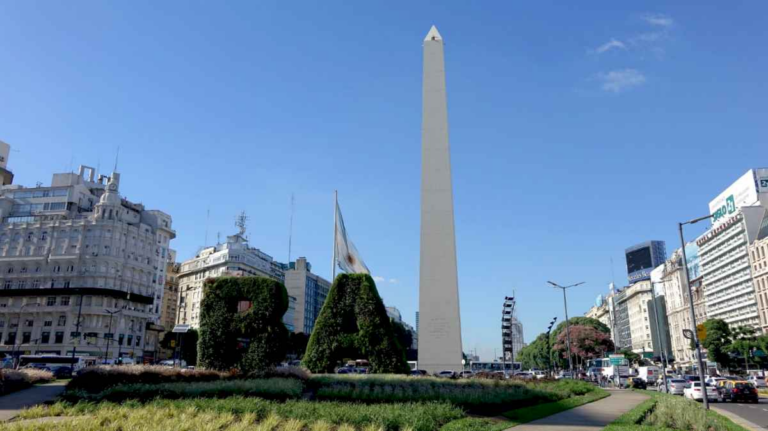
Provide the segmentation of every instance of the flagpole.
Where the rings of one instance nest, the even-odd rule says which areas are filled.
[[[337,235],[337,225],[338,203],[338,193],[336,189],[334,192],[334,225],[333,248],[332,273],[331,283],[333,283],[335,279],[336,270],[337,254],[336,256],[337,249],[336,245]]]

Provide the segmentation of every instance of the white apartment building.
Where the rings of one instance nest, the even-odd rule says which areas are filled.
[[[763,333],[768,335],[768,214],[763,219],[756,239],[750,246],[750,252],[753,280],[753,285],[756,289],[756,293],[758,306],[758,314]]]
[[[653,338],[648,304],[653,298],[653,294],[650,280],[643,280],[632,285],[625,289],[626,293],[626,302],[629,319],[629,325],[631,336],[631,344],[633,352],[640,354],[653,352]]]
[[[311,264],[303,257],[299,257],[295,262],[291,262],[287,265],[285,273],[285,283],[289,296],[296,297],[296,306],[293,324],[294,332],[302,332],[308,335],[312,332],[316,321],[331,287],[331,283],[323,278],[311,272]]]
[[[757,237],[768,200],[768,169],[751,169],[709,204],[710,212],[713,216],[713,226],[696,240],[700,253],[707,318],[724,319],[731,327],[750,326],[761,329],[749,252],[750,245]]]
[[[10,185],[0,189],[0,352],[26,354],[32,353],[71,354],[74,347],[78,355],[112,358],[119,356],[151,360],[155,358],[160,307],[162,302],[166,260],[169,243],[176,235],[171,226],[171,216],[160,211],[151,211],[120,196],[120,173],[97,177],[94,168],[81,166],[78,173],[54,174],[50,186],[29,188]]]
[[[246,231],[242,230],[238,233],[228,237],[226,242],[202,249],[194,258],[182,262],[178,276],[179,294],[178,315],[176,319],[177,324],[186,324],[198,329],[200,325],[200,304],[204,295],[203,287],[206,279],[224,276],[253,276],[268,277],[283,282],[285,281],[284,266],[276,261],[270,256],[256,248],[250,247],[244,235]],[[289,300],[289,306],[296,303]]]
[[[685,368],[692,367],[694,359],[693,351],[690,346],[690,341],[684,337],[682,333],[684,329],[694,330],[691,320],[688,290],[683,277],[682,258],[679,248],[673,253],[671,258],[664,263],[661,283],[664,285],[667,317],[671,344],[670,354],[675,360],[675,366]],[[706,319],[706,313],[704,302],[702,279],[699,266],[698,249],[695,243],[689,243],[686,247],[686,253],[688,261],[688,268],[691,279],[691,287],[693,294],[696,323],[703,323]]]

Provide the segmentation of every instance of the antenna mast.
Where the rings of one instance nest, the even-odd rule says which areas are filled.
[[[239,235],[244,236],[246,232],[247,228],[248,217],[245,211],[242,211],[236,218],[235,226],[239,228]]]
[[[292,192],[291,196],[290,211],[289,231],[288,254],[288,263],[289,265],[291,261],[292,241],[292,229],[294,213],[294,195]]]

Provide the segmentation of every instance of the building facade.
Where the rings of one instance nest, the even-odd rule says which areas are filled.
[[[758,307],[758,315],[763,334],[768,334],[768,216],[764,216],[757,237],[754,242],[750,245],[750,263],[752,268],[753,286],[755,287]]]
[[[612,299],[614,306],[615,320],[614,322],[615,330],[617,337],[613,340],[618,350],[629,349],[633,348],[631,327],[630,326],[630,318],[627,292],[628,288],[625,288],[616,292]]]
[[[650,280],[650,274],[652,270],[662,264],[666,259],[666,250],[664,241],[647,241],[625,249],[625,255],[628,274],[628,278],[630,285],[640,281]]]
[[[285,272],[285,284],[289,295],[296,298],[295,312],[293,322],[294,332],[302,332],[308,335],[312,332],[315,322],[319,315],[326,298],[330,290],[331,283],[323,278],[311,272],[311,265],[304,257],[300,257],[294,262],[289,263]]]
[[[200,304],[204,295],[204,286],[205,280],[222,276],[253,276],[268,277],[285,283],[285,277],[283,266],[267,254],[249,245],[243,228],[239,233],[227,237],[227,241],[202,250],[193,258],[181,263],[180,270],[178,276],[179,292],[178,315],[176,319],[177,324],[185,324],[195,328],[199,328],[200,322]]]
[[[175,236],[169,215],[159,211],[151,211],[120,196],[120,173],[95,178],[94,168],[81,166],[78,173],[54,174],[51,186],[28,188],[4,185],[0,191],[0,307],[0,352],[21,354],[40,353],[66,355],[76,349],[77,354],[103,358],[130,357],[139,360],[153,360],[157,349],[157,330],[164,290],[165,266],[169,244]]]
[[[629,317],[629,322],[631,337],[631,343],[633,352],[640,354],[644,354],[653,352],[653,339],[648,302],[653,299],[653,295],[650,280],[645,280],[636,283],[625,289],[626,301]]]

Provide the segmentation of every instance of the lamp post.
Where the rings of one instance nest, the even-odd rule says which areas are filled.
[[[103,363],[106,364],[107,362],[107,356],[109,355],[111,342],[114,338],[114,334],[112,332],[112,322],[113,316],[122,312],[122,308],[115,311],[111,311],[107,309],[104,311],[110,315],[109,321],[108,332],[112,335],[107,341],[106,351]]]
[[[562,289],[563,293],[564,305],[565,312],[566,332],[567,353],[568,355],[569,370],[572,374],[573,370],[573,365],[571,351],[570,333],[569,326],[567,307],[566,289],[584,284],[584,282],[581,282],[566,286],[562,286],[558,284],[551,281],[547,282],[556,288]]]
[[[22,316],[22,311],[25,307],[30,306],[38,306],[40,303],[29,303],[27,304],[23,304],[19,309],[19,320],[14,337],[14,342],[12,350],[12,354],[13,364],[14,364],[13,369],[16,369],[18,365],[18,361],[16,357],[16,348],[18,337],[19,328],[21,324]],[[22,343],[19,343],[20,348]]]
[[[78,345],[81,338],[80,328],[82,316],[82,308],[84,300],[83,294],[81,292],[78,310],[78,314],[76,322],[76,329],[75,333],[77,338],[76,343],[73,343],[72,360],[72,366],[74,372],[74,367],[76,352],[77,345]]]
[[[692,289],[690,285],[687,261],[685,249],[685,242],[683,232],[683,226],[689,224],[694,224],[700,221],[711,219],[712,215],[709,215],[683,222],[678,223],[679,233],[681,244],[681,248],[683,268],[683,274],[684,282],[687,286],[689,297],[689,302],[690,314],[692,325],[692,334],[698,359],[699,376],[703,387],[705,382],[704,365],[702,359],[700,343],[697,332],[697,326],[693,298]],[[703,404],[705,409],[709,410],[709,403],[705,392],[703,399]],[[705,390],[704,386],[702,389]]]

